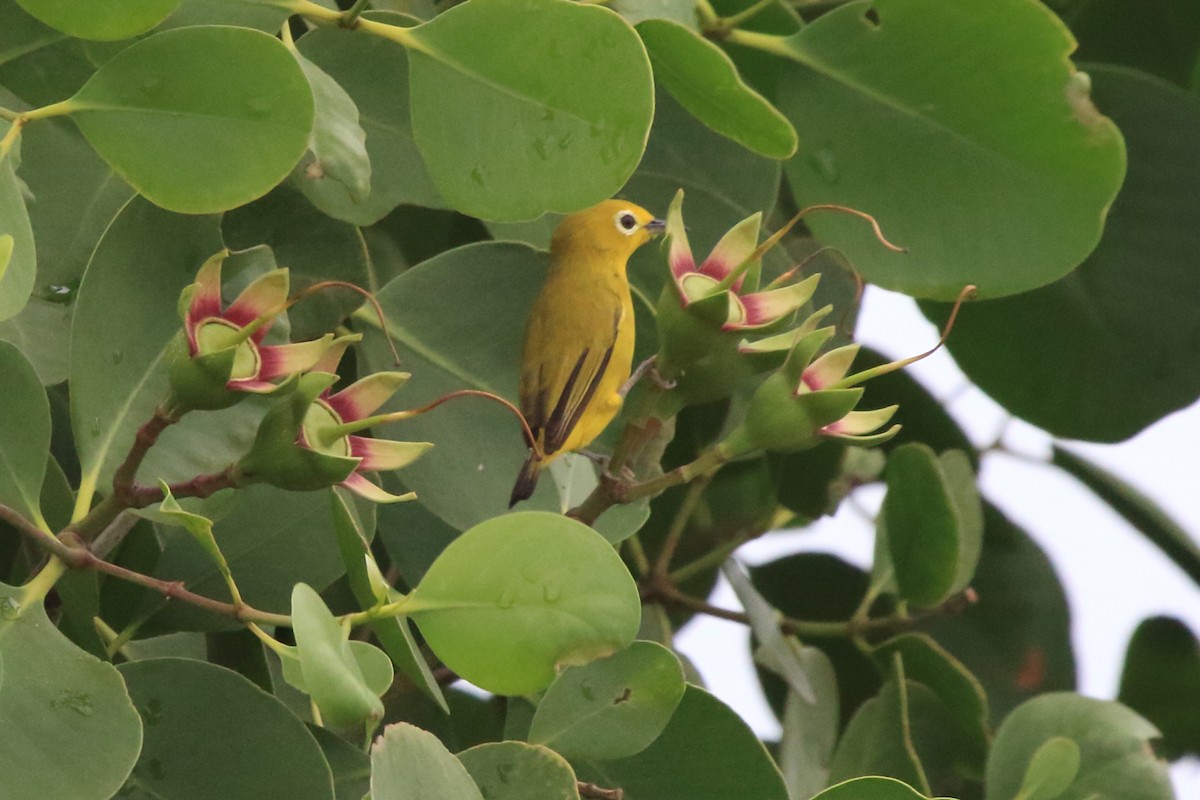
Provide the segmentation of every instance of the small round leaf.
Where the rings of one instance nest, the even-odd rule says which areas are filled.
[[[545,747],[516,741],[505,741],[481,744],[459,753],[457,757],[466,768],[487,800],[578,800],[578,793],[574,771],[561,755]]]

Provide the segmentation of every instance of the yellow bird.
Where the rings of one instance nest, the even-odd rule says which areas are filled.
[[[552,235],[549,273],[532,307],[526,325],[519,386],[520,406],[536,442],[516,481],[509,506],[532,495],[541,470],[561,453],[577,450],[590,444],[614,417],[622,404],[622,387],[630,377],[635,336],[634,313],[626,271],[627,261],[634,251],[664,229],[666,225],[643,208],[621,200],[609,200],[564,218]]]

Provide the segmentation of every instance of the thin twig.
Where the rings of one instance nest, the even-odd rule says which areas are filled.
[[[715,473],[709,472],[702,475],[691,483],[676,513],[656,559],[653,570],[655,575],[667,575],[672,560],[682,539],[683,534],[705,490],[710,483]]]
[[[581,797],[590,798],[594,798],[598,800],[623,800],[624,796],[623,790],[619,788],[607,788],[599,786],[593,783],[582,781],[576,781],[578,793]]]

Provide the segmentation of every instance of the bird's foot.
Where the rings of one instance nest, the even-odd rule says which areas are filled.
[[[624,398],[633,387],[643,377],[648,375],[660,389],[669,390],[675,387],[675,381],[668,381],[663,378],[656,368],[656,356],[651,356],[639,364],[630,377],[618,390],[618,396]]]

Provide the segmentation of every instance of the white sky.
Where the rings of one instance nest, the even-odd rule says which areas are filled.
[[[1185,574],[1067,474],[997,453],[985,458],[981,478],[981,490],[1029,532],[1050,557],[1063,582],[1070,604],[1081,694],[1104,699],[1115,698],[1127,641],[1141,619],[1158,614],[1175,615],[1200,633],[1200,590]],[[1200,403],[1162,420],[1135,438],[1117,445],[1070,444],[1072,449],[1117,474],[1160,503],[1184,528],[1200,540]],[[712,691],[736,709],[761,736],[778,736],[779,728],[759,690],[748,651],[748,631],[742,625],[700,617],[683,629],[677,640],[678,648],[692,658]],[[865,568],[870,562],[872,547],[871,527],[845,502],[838,514],[801,533],[756,540],[738,551],[738,558],[754,565],[797,551],[830,551]],[[925,351],[939,336],[909,298],[872,287],[866,292],[857,339],[894,358]],[[909,369],[937,398],[954,398],[949,408],[977,445],[991,440],[1004,424],[1007,413],[967,381],[944,350]],[[1006,428],[1005,441],[1011,448],[1035,457],[1048,457],[1050,438],[1038,429],[1015,420]],[[1177,764],[1172,773],[1180,800],[1200,800],[1200,761]],[[737,599],[722,578],[712,602],[738,608]],[[869,487],[856,495],[861,504],[877,510],[883,492]]]

